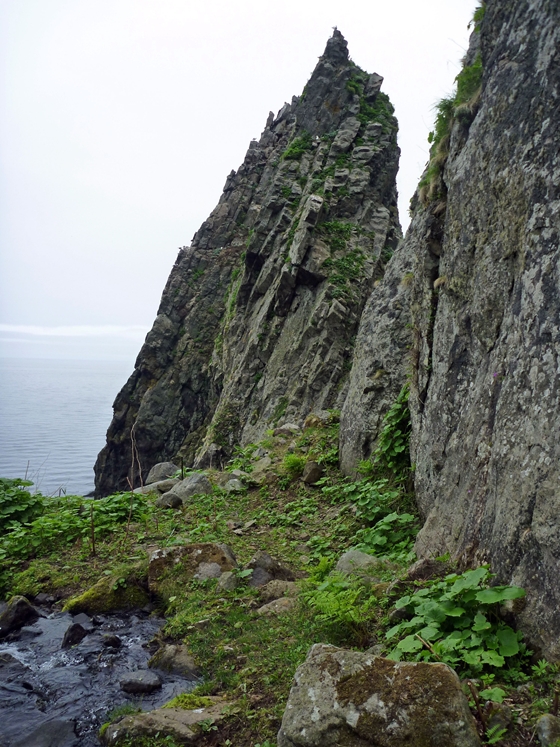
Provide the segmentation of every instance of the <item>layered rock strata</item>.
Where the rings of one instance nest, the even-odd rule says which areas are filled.
[[[440,195],[419,205],[404,247],[415,253],[413,293],[414,341],[412,397],[413,447],[418,505],[426,520],[415,547],[422,557],[449,553],[467,566],[489,562],[501,582],[524,586],[528,593],[526,606],[518,618],[533,644],[553,658],[560,659],[560,523],[558,519],[558,494],[560,483],[560,275],[559,252],[560,212],[560,9],[558,3],[490,0],[467,61],[471,66],[479,53],[483,71],[480,98],[456,111]]]
[[[138,482],[138,475],[158,461],[183,459],[185,464],[219,464],[237,443],[247,443],[262,437],[268,428],[284,422],[301,422],[310,411],[342,406],[356,333],[364,304],[400,237],[395,182],[399,151],[396,142],[397,124],[388,97],[380,92],[381,76],[367,74],[349,60],[345,38],[336,30],[301,96],[269,117],[260,141],[252,141],[242,166],[228,177],[218,205],[193,238],[192,246],[181,249],[164,291],[157,318],[138,357],[133,374],[116,399],[106,445],[95,464],[97,495],[102,495]]]

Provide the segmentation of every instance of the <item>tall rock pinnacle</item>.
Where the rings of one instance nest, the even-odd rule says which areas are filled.
[[[229,175],[217,206],[195,235],[190,247],[181,249],[166,285],[156,320],[137,359],[134,372],[115,401],[113,420],[95,467],[97,495],[126,487],[131,475],[133,441],[143,474],[157,461],[183,458],[186,464],[220,464],[236,445],[261,438],[269,427],[291,421],[301,422],[312,409],[342,406],[353,352],[353,344],[364,305],[400,236],[395,183],[399,152],[396,142],[397,124],[388,97],[380,91],[382,77],[364,72],[349,59],[345,37],[336,29],[302,94],[283,106],[276,117],[271,113],[260,140],[251,142],[241,168]]]

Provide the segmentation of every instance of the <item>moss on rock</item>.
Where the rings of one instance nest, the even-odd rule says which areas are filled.
[[[93,586],[81,594],[70,598],[62,609],[73,614],[84,613],[89,615],[125,611],[145,606],[149,601],[149,596],[142,584],[142,580],[135,576],[130,576],[125,579],[121,577],[111,575],[102,578]]]

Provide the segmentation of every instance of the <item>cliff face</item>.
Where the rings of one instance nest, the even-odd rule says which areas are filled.
[[[403,250],[414,252],[413,315],[414,334],[411,408],[413,420],[412,460],[416,466],[416,490],[419,507],[426,520],[417,540],[417,552],[425,556],[449,553],[466,565],[490,562],[500,581],[527,588],[527,604],[519,619],[532,642],[553,658],[560,658],[560,572],[560,522],[558,516],[560,481],[560,276],[559,253],[560,212],[560,7],[557,2],[490,0],[466,62],[471,72],[482,62],[482,91],[456,109],[442,181],[434,172],[444,148],[434,155],[431,185],[426,185]]]
[[[191,247],[181,249],[164,291],[158,315],[137,360],[134,372],[116,400],[106,445],[96,462],[96,493],[101,495],[126,486],[131,473],[133,443],[138,456],[134,468],[145,471],[160,460],[184,458],[186,464],[219,463],[237,443],[247,443],[262,437],[267,429],[283,422],[301,422],[311,410],[343,405],[356,332],[366,299],[400,237],[395,182],[399,152],[396,142],[397,125],[389,99],[380,92],[382,77],[367,74],[349,60],[346,41],[336,30],[301,96],[283,107],[276,118],[271,113],[259,142],[252,141],[242,166],[229,176],[218,205],[194,237]]]

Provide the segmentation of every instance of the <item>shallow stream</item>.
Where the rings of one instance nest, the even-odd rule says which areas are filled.
[[[98,731],[110,712],[121,705],[130,704],[148,710],[158,707],[179,693],[189,691],[196,683],[178,676],[155,670],[162,680],[162,687],[151,694],[127,694],[120,688],[120,679],[130,672],[146,669],[151,654],[146,646],[164,623],[163,619],[154,618],[143,612],[89,618],[84,615],[75,615],[42,609],[43,616],[33,625],[27,626],[0,643],[0,747],[99,747]],[[79,622],[88,632],[79,644],[69,648],[62,648],[63,636],[73,622]]]

